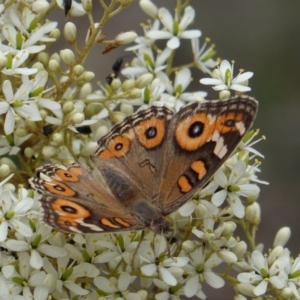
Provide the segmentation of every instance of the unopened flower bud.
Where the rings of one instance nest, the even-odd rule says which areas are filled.
[[[222,249],[218,252],[218,256],[225,262],[229,264],[231,264],[237,262],[237,258],[235,254],[232,252],[226,249]]]
[[[143,11],[148,15],[154,19],[156,19],[157,18],[158,10],[157,6],[151,1],[149,0],[141,0],[139,3],[140,6]]]
[[[96,151],[99,146],[97,142],[88,142],[81,151],[81,153],[83,156],[87,156],[87,157],[91,155]]]
[[[141,89],[146,87],[151,83],[153,79],[153,75],[151,73],[147,73],[145,74],[144,74],[138,78],[135,82],[135,87]]]
[[[284,299],[295,299],[294,295],[295,297],[295,295],[293,291],[290,287],[285,287],[281,290],[280,291],[280,296]]]
[[[39,71],[44,71],[45,70],[44,65],[40,62],[36,62],[32,65],[32,69],[37,69]]]
[[[55,39],[59,39],[60,35],[60,30],[56,28],[57,29],[52,30],[49,35],[50,37]]]
[[[39,131],[39,129],[37,123],[29,120],[27,119],[25,119],[25,124],[27,128],[28,128],[30,132],[35,132]]]
[[[291,234],[291,229],[288,227],[282,227],[277,233],[274,240],[273,247],[280,246],[285,246],[285,245],[290,238]]]
[[[40,52],[37,57],[39,62],[40,62],[45,66],[47,66],[49,62],[49,54],[45,52]]]
[[[13,193],[17,192],[16,191],[16,188],[14,184],[10,183],[6,183],[3,187],[3,188],[12,192]]]
[[[85,119],[84,114],[82,113],[75,113],[72,117],[72,119],[75,125],[76,124],[81,124]]]
[[[230,98],[231,94],[229,90],[223,90],[221,91],[220,91],[219,95],[219,99],[223,100],[226,99]]]
[[[92,1],[90,0],[81,0],[82,5],[84,10],[87,12],[93,11],[92,10]]]
[[[276,246],[270,253],[268,257],[267,258],[268,264],[271,266],[278,258],[282,257],[284,250],[285,249],[281,246]]]
[[[106,134],[108,133],[108,129],[106,125],[101,125],[103,126],[99,126],[96,131],[94,135],[95,140],[99,140],[101,138]]]
[[[59,72],[60,70],[60,65],[58,61],[53,59],[52,58],[49,62],[48,68],[49,66],[50,71],[55,72]]]
[[[128,44],[132,42],[136,39],[137,35],[135,32],[124,32],[126,33],[122,33],[118,35],[117,36],[115,39],[116,44],[119,45],[123,45]]]
[[[24,137],[28,134],[28,130],[27,129],[23,127],[20,127],[15,130],[15,134],[20,137]]]
[[[222,233],[222,236],[227,236],[232,234],[235,230],[237,226],[236,223],[229,221],[225,222],[224,223],[224,229]]]
[[[121,79],[116,78],[112,80],[111,86],[114,91],[116,91],[120,88],[122,84],[120,80]]]
[[[61,60],[61,59],[58,53],[54,52],[56,53],[53,53],[50,57],[50,59],[56,60],[59,64]]]
[[[10,169],[9,165],[5,164],[2,164],[0,167],[0,176],[1,178],[6,177],[10,174]]]
[[[253,285],[246,283],[240,283],[236,285],[239,292],[247,296],[252,298],[256,298],[257,297],[253,292]]]
[[[84,72],[85,70],[83,66],[81,65],[76,65],[74,68],[74,72],[77,76],[81,76]]]
[[[52,139],[55,143],[59,145],[63,143],[64,139],[64,137],[62,133],[58,132],[57,132],[52,135]]]
[[[131,104],[127,104],[123,103],[120,106],[120,111],[126,115],[127,115],[127,116],[132,114],[134,111],[133,106]]]
[[[42,14],[46,12],[48,9],[50,5],[47,1],[43,0],[38,0],[34,1],[31,5],[31,10],[36,13],[38,14]]]
[[[29,158],[33,157],[34,153],[33,149],[30,147],[26,147],[24,151],[25,156],[28,158]]]
[[[126,116],[127,115],[122,114],[124,113],[118,112],[112,112],[110,115],[110,119],[111,119],[113,123],[118,123],[122,121],[123,121]]]
[[[48,115],[47,111],[44,109],[40,109],[39,111],[42,119],[45,120],[45,119]]]
[[[88,96],[87,95],[91,94],[92,90],[92,85],[89,83],[85,83],[80,89],[79,97],[80,99],[84,99]]]
[[[83,74],[83,78],[85,82],[89,82],[93,80],[95,77],[95,73],[90,71],[87,71]]]
[[[42,153],[45,158],[49,158],[54,156],[56,153],[56,147],[52,146],[44,146],[42,149]]]
[[[8,165],[11,170],[16,169],[16,165],[14,163],[10,158],[4,157],[0,159],[0,165],[4,164]]]
[[[137,290],[137,294],[140,296],[141,300],[147,300],[148,299],[148,295],[147,291],[143,290],[139,290],[138,292]]]
[[[122,85],[122,90],[125,91],[126,91],[134,87],[135,81],[132,79],[128,79],[124,81]]]
[[[254,203],[246,207],[245,219],[251,223],[251,224],[255,225],[259,225],[261,220],[261,210],[259,204],[256,202],[254,202]]]
[[[65,63],[69,66],[72,66],[75,62],[75,57],[73,52],[69,49],[65,49],[60,51],[60,56]]]
[[[65,39],[68,40],[66,41],[72,45],[74,43],[76,39],[76,28],[75,24],[71,22],[67,22],[64,27],[64,31],[63,31]]]
[[[233,254],[234,252],[235,254],[240,261],[244,256],[247,250],[247,244],[243,241],[239,241],[241,242],[238,242],[232,250]]]
[[[64,114],[68,114],[73,111],[74,107],[74,103],[72,101],[68,101],[64,103],[62,107],[62,109],[64,113]]]
[[[195,242],[190,240],[187,240],[182,243],[182,248],[185,252],[189,253],[193,252],[196,248],[196,246]]]
[[[86,106],[85,111],[86,117],[89,119],[93,116],[99,113],[101,109],[101,106],[97,105],[97,103],[90,103]]]
[[[141,97],[141,90],[137,88],[133,88],[129,95],[130,100],[131,99],[136,99]]]

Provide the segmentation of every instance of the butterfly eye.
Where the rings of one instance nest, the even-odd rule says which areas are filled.
[[[197,121],[193,123],[190,127],[188,131],[188,134],[191,138],[198,137],[203,133],[204,128],[204,124],[202,122],[198,121]]]

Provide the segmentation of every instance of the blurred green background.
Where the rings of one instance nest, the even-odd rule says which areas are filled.
[[[191,28],[199,28],[202,32],[202,37],[208,37],[216,44],[217,56],[226,59],[236,61],[235,70],[242,68],[246,71],[254,71],[254,76],[250,81],[252,91],[248,94],[258,99],[260,104],[259,113],[254,127],[261,129],[260,133],[265,135],[267,139],[257,145],[257,149],[265,155],[261,168],[262,172],[259,178],[270,182],[269,186],[261,185],[261,194],[258,200],[262,209],[262,221],[257,236],[257,241],[265,244],[265,251],[272,246],[274,235],[283,226],[289,226],[292,230],[292,237],[287,246],[292,250],[292,255],[297,256],[300,251],[300,244],[298,240],[300,233],[299,219],[300,207],[300,111],[300,0],[295,0],[196,0],[191,3],[196,10],[196,19]],[[138,1],[125,10],[115,18],[108,22],[103,32],[108,34],[108,38],[112,39],[118,33],[134,29],[141,35],[140,23],[145,21],[149,18],[139,9]],[[98,80],[104,83],[106,77],[111,71],[111,67],[117,58],[122,57],[129,62],[133,55],[124,52],[121,48],[102,56],[103,46],[99,46],[94,49],[86,64],[86,68],[96,73]],[[78,35],[82,40],[79,44],[83,44],[88,26],[85,17],[69,19],[77,25]],[[187,47],[182,50],[180,57],[187,62],[191,59],[190,42],[183,44]],[[196,72],[191,90],[206,89],[199,84],[199,78],[208,76]],[[176,0],[158,0],[153,2],[160,6],[175,7]],[[59,21],[62,26],[66,21],[63,12],[50,16]],[[99,19],[102,14],[101,8],[96,6],[95,0],[95,19]],[[218,94],[210,89],[207,99],[217,99]],[[62,37],[57,45],[62,50],[64,41]]]

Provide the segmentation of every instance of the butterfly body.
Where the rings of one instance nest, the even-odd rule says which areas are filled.
[[[97,168],[101,173],[106,184],[102,184],[95,174],[85,165],[74,163],[65,170],[48,164],[38,169],[39,173],[46,175],[46,180],[41,176],[30,179],[31,186],[42,193],[43,221],[61,231],[86,233],[113,232],[150,228],[157,233],[164,233],[170,231],[170,226],[165,217],[176,210],[191,198],[200,188],[204,186],[235,149],[242,138],[252,125],[257,111],[257,102],[253,98],[243,96],[222,100],[209,101],[204,103],[194,102],[183,107],[177,114],[164,106],[154,106],[139,110],[116,125],[98,142],[99,147],[91,158]]]

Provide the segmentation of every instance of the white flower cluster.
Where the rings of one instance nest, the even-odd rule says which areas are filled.
[[[140,7],[152,20],[143,26],[144,34],[140,36],[133,32],[121,33],[109,42],[102,29],[108,20],[123,9],[119,1],[100,1],[104,17],[94,20],[92,0],[83,0],[79,3],[70,0],[51,2],[44,0],[7,1],[0,5],[0,176],[0,299],[24,300],[69,299],[128,299],[133,300],[156,299],[178,299],[182,297],[206,299],[206,286],[220,290],[228,280],[234,288],[237,300],[264,296],[275,299],[300,299],[300,266],[298,258],[294,261],[285,245],[291,233],[287,227],[280,230],[268,256],[263,256],[263,247],[256,244],[255,233],[260,222],[260,207],[257,201],[260,190],[257,184],[267,184],[258,178],[259,163],[256,159],[263,156],[253,148],[258,131],[249,131],[234,153],[201,191],[167,219],[174,227],[173,237],[156,235],[150,231],[113,234],[73,235],[56,232],[39,221],[38,195],[25,188],[28,178],[34,175],[35,169],[47,161],[66,165],[75,159],[90,164],[89,155],[95,151],[98,139],[107,133],[112,124],[118,122],[141,106],[154,104],[165,105],[176,111],[185,104],[192,101],[204,102],[207,93],[202,91],[189,92],[189,85],[192,80],[192,69],[204,73],[212,78],[201,78],[200,83],[212,85],[221,99],[230,97],[232,90],[239,93],[249,92],[248,81],[254,73],[241,71],[235,78],[233,66],[226,59],[219,63],[214,58],[216,52],[208,39],[202,39],[200,30],[192,28],[196,13],[187,1],[177,1],[177,9],[173,12],[158,6],[149,0],[139,0]],[[99,90],[93,87],[94,72],[84,69],[83,64],[92,48],[105,42],[104,54],[135,41],[134,45],[125,50],[134,52],[135,57],[127,67],[121,69],[121,61],[113,62],[113,72]],[[60,35],[59,23],[44,19],[57,3],[69,17],[87,16],[90,22],[84,48],[80,50],[75,23],[66,22],[62,33],[71,47],[50,55],[50,48]],[[178,65],[174,54],[181,46],[182,39],[190,40],[190,64]],[[245,242],[237,232],[237,227],[245,233]]]

